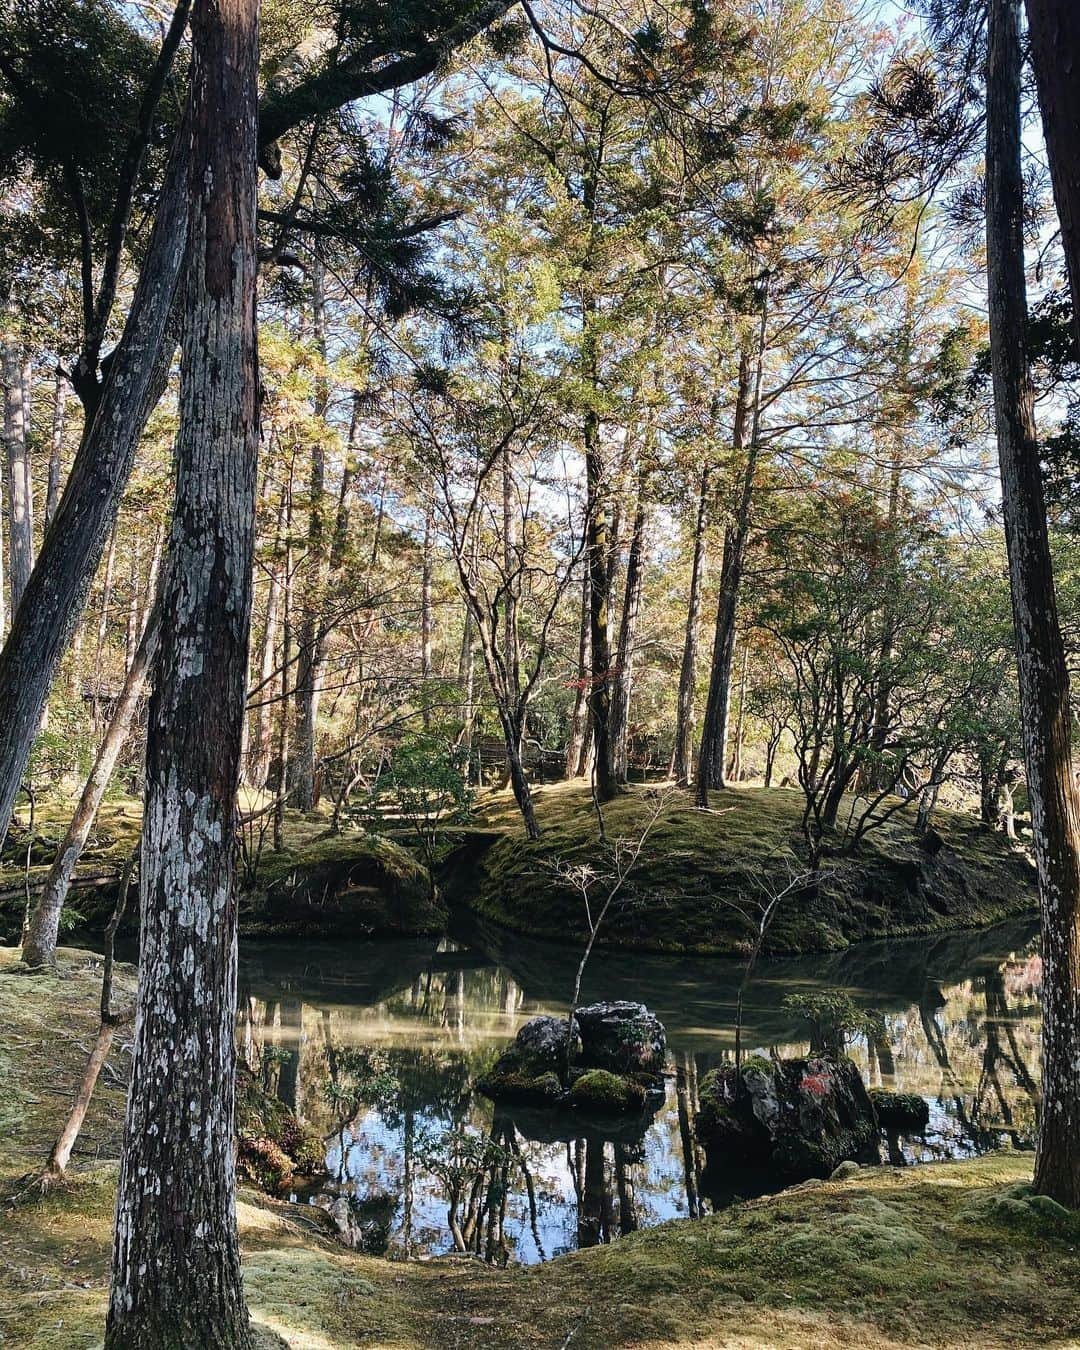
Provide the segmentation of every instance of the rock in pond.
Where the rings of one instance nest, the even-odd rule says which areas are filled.
[[[520,1028],[514,1043],[523,1053],[543,1062],[562,1069],[567,1062],[568,1019],[549,1016],[540,1016],[532,1019]],[[576,1017],[573,1023],[573,1036],[570,1051],[570,1062],[576,1060],[581,1054],[581,1040]]]
[[[917,1094],[893,1092],[873,1087],[869,1092],[869,1097],[875,1109],[880,1125],[887,1130],[909,1133],[923,1133],[929,1124],[929,1106],[926,1100]]]
[[[773,1061],[756,1056],[747,1061],[737,1075],[734,1066],[725,1066],[708,1074],[701,1084],[697,1136],[708,1152],[711,1166],[759,1168],[791,1181],[830,1176],[843,1161],[880,1162],[876,1114],[856,1064],[847,1057],[814,1056]]]
[[[545,1016],[533,1019],[521,1028],[514,1043],[478,1082],[479,1090],[497,1102],[534,1107],[563,1107],[600,1117],[655,1111],[664,1099],[662,1071],[667,1038],[661,1022],[642,1004],[622,1001],[592,1004],[578,1010],[572,1028],[569,1077],[566,1073],[568,1036],[571,1032],[568,1019]]]
[[[617,1073],[661,1073],[663,1068],[666,1049],[666,1032],[658,1018],[642,1003],[620,1000],[595,1003],[578,1008],[576,1014],[582,1042],[581,1064],[586,1067],[605,1069]]]

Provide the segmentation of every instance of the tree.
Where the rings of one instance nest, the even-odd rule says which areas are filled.
[[[1076,79],[1080,61],[1080,13],[1072,0],[1026,0],[1031,58],[1037,84],[1042,123],[1064,253],[1071,287],[1074,329],[1080,341],[1080,88]]]
[[[106,1350],[143,1344],[168,1348],[195,1345],[247,1350],[251,1339],[242,1287],[235,1214],[234,1117],[236,938],[234,843],[252,586],[258,422],[256,327],[256,186],[258,35],[258,0],[197,0],[192,20],[193,56],[185,147],[188,224],[183,308],[185,357],[181,379],[176,496],[163,588],[160,652],[149,715],[141,877],[141,952],[133,1066],[121,1161]]]
[[[1023,227],[1024,183],[1021,159],[1021,45],[1018,0],[989,0],[986,81],[986,241],[994,408],[1017,649],[1025,759],[1042,914],[1043,988],[1043,1101],[1034,1180],[1039,1191],[1072,1208],[1080,1208],[1080,1078],[1075,1069],[1080,1040],[1080,818],[1072,769],[1069,681],[1058,617],[1026,342],[1027,309]]]

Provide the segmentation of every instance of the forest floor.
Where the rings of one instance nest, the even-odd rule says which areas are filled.
[[[345,1350],[353,1346],[581,1350],[667,1346],[836,1348],[1080,1346],[1080,1217],[1029,1195],[1030,1155],[1002,1152],[978,1160],[905,1169],[863,1168],[844,1181],[809,1183],[698,1221],[677,1221],[533,1268],[491,1269],[472,1259],[397,1262],[354,1254],[324,1235],[311,1208],[279,1202],[243,1188],[238,1203],[247,1295],[261,1344],[305,1350]],[[120,1046],[88,1114],[71,1185],[42,1196],[20,1180],[41,1164],[66,1109],[95,1029],[100,967],[87,953],[64,948],[56,976],[19,974],[13,949],[0,950],[0,1345],[36,1350],[72,1350],[100,1345],[107,1294],[107,1269],[123,1106],[124,1051]],[[130,995],[134,971],[120,967],[117,996]]]
[[[603,808],[608,841],[637,839],[659,792],[667,799],[600,935],[601,945],[659,951],[743,954],[757,929],[762,904],[805,872],[805,845],[801,835],[802,793],[782,788],[738,787],[712,794],[708,812],[697,808],[689,791],[633,788]],[[1037,908],[1035,872],[1026,850],[967,814],[941,809],[932,816],[933,833],[926,842],[915,837],[913,805],[865,837],[854,856],[825,861],[814,889],[796,887],[776,908],[764,951],[780,955],[839,950],[861,939],[935,933],[983,926]],[[591,899],[605,895],[605,865],[591,793],[583,784],[546,784],[535,791],[542,836],[536,844],[523,840],[516,808],[508,793],[484,799],[478,821],[496,835],[473,853],[464,903],[480,917],[535,936],[561,938],[585,933],[582,896],[559,878],[558,867],[590,864],[600,869]]]

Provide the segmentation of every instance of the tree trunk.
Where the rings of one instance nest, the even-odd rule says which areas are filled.
[[[588,721],[588,679],[590,667],[590,624],[589,575],[587,567],[583,573],[580,615],[577,672],[577,677],[573,709],[571,715],[564,773],[567,779],[582,777],[584,770]]]
[[[1074,326],[1080,342],[1080,149],[1080,11],[1075,0],[1026,0],[1031,57],[1037,84],[1044,135],[1062,241],[1071,289]]]
[[[611,714],[611,734],[615,777],[621,783],[627,782],[629,714],[632,683],[633,652],[642,596],[644,576],[645,496],[647,477],[644,468],[639,475],[638,497],[627,562],[623,608],[620,623]]]
[[[160,610],[155,606],[144,630],[111,720],[67,831],[47,878],[44,889],[33,915],[22,955],[23,962],[32,967],[52,966],[54,962],[61,914],[75,869],[85,846],[120,752],[128,737],[148,671],[156,655],[160,634]]]
[[[8,518],[7,527],[9,558],[8,566],[11,612],[13,624],[33,566],[33,504],[26,389],[12,312],[9,308],[7,326],[3,335],[2,372],[4,387],[4,430]]]
[[[46,533],[51,525],[59,498],[67,392],[66,379],[58,368],[55,378],[54,396],[44,522]]]
[[[273,559],[270,567],[264,625],[260,646],[259,679],[255,725],[255,737],[250,756],[250,782],[261,790],[267,786],[272,752],[272,723],[273,701],[270,687],[273,676],[277,641],[280,625],[282,582],[279,559],[282,549],[287,494],[283,491],[279,502],[274,542]]]
[[[165,340],[184,253],[187,206],[187,133],[182,129],[168,168],[145,261],[119,345],[112,355],[97,411],[87,427],[25,593],[26,603],[13,618],[0,660],[0,798],[0,846],[5,837],[15,799],[56,669],[79,616],[119,505],[146,417],[166,382],[172,352]]]
[[[695,724],[694,699],[700,620],[701,594],[705,561],[705,542],[709,472],[707,466],[702,472],[695,526],[693,559],[692,563],[683,656],[680,672],[677,707],[677,719],[673,766],[674,775],[679,785],[686,786],[691,782]]]
[[[749,525],[756,460],[756,438],[752,436],[744,470],[743,481],[734,524],[725,531],[725,536],[709,688],[703,725],[697,779],[697,798],[700,805],[708,806],[708,789],[724,787],[725,753],[731,673],[739,592]],[[740,360],[739,379],[733,427],[732,445],[737,455],[744,448],[751,393],[749,358],[745,352]]]
[[[1021,54],[1018,0],[991,0],[988,21],[986,184],[986,228],[991,354],[996,426],[1018,658],[1021,715],[1042,915],[1043,996],[1042,1072],[1044,1097],[1035,1166],[1035,1187],[1070,1208],[1080,1207],[1080,1075],[1075,1070],[1080,1041],[1080,828],[1071,761],[1068,675],[1058,618],[1025,338],[1027,316],[1023,234],[1023,176],[1021,164]]]
[[[305,567],[304,606],[297,636],[298,656],[294,697],[296,724],[289,775],[290,796],[298,810],[311,811],[316,803],[316,736],[322,662],[325,645],[323,606],[326,580],[326,467],[324,446],[317,432],[311,446],[308,511],[308,545]],[[321,265],[317,261],[312,269],[312,324],[316,348],[322,360],[326,358],[324,279]],[[317,423],[325,420],[329,398],[325,377],[321,371],[315,381],[314,412]]]
[[[161,652],[149,714],[141,892],[141,955],[132,1076],[120,1173],[106,1350],[139,1345],[232,1350],[253,1345],[241,1280],[236,1222],[233,1144],[236,968],[235,826],[252,589],[258,419],[255,303],[257,268],[255,239],[258,35],[258,0],[198,0],[192,19],[190,214],[175,506],[162,602]]]

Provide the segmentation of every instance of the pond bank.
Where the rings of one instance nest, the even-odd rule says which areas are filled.
[[[475,1260],[388,1261],[346,1251],[327,1235],[321,1213],[242,1189],[239,1208],[248,1296],[266,1345],[286,1343],[298,1350],[342,1350],[362,1343],[399,1347],[602,1347],[674,1345],[867,1347],[1065,1345],[1080,1337],[1075,1291],[1080,1275],[1080,1223],[1048,1205],[1028,1202],[1031,1154],[1005,1151],[972,1161],[903,1168],[864,1168],[842,1181],[808,1184],[698,1220],[664,1224],[533,1268],[492,1269]],[[103,1323],[115,1177],[123,1104],[124,1055],[117,1051],[92,1105],[76,1160],[80,1170],[73,1189],[7,1208],[16,1180],[42,1159],[69,1101],[94,1024],[100,968],[88,953],[65,948],[59,977],[14,974],[15,952],[0,947],[0,1023],[6,1028],[0,1053],[0,1204],[0,1330],[10,1343],[42,1350],[94,1344]],[[132,971],[119,971],[119,998],[130,994]]]
[[[351,827],[333,835],[326,813],[286,814],[284,850],[275,854],[265,833],[247,838],[241,853],[240,932],[248,937],[345,938],[424,936],[447,931],[450,910],[515,931],[581,945],[586,932],[582,897],[558,875],[559,867],[604,864],[589,790],[576,782],[538,786],[535,800],[544,835],[537,843],[526,842],[512,797],[496,793],[482,799],[475,826],[452,835],[453,846],[440,871],[437,899],[407,837],[379,837]],[[967,815],[941,810],[934,816],[933,848],[919,843],[906,810],[866,839],[856,856],[826,864],[813,892],[794,892],[777,908],[763,951],[778,955],[839,951],[865,939],[942,933],[978,928],[1033,911],[1038,904],[1034,869],[1024,850]],[[651,952],[744,955],[755,933],[761,897],[788,884],[801,865],[801,793],[783,789],[737,788],[714,794],[710,811],[698,810],[688,792],[673,793],[601,931],[598,946]],[[96,834],[87,849],[67,911],[78,931],[101,933],[109,915],[119,869],[138,835],[140,806],[133,800],[106,802]],[[12,844],[0,875],[0,939],[16,941],[23,911],[23,876]],[[633,837],[648,806],[637,788],[605,807],[608,838]],[[39,820],[31,880],[42,883],[66,814],[57,804]]]
[[[984,926],[1037,908],[1035,871],[1024,851],[968,815],[944,810],[935,812],[930,846],[916,839],[911,811],[905,810],[867,837],[855,856],[826,863],[813,892],[792,893],[776,910],[763,951],[788,955],[840,950],[864,939],[940,933]],[[708,812],[695,808],[690,792],[676,792],[651,832],[602,932],[599,945],[649,951],[744,955],[757,927],[759,904],[769,892],[781,890],[802,867],[801,794],[787,789],[735,788],[712,794]],[[578,783],[547,785],[537,790],[537,811],[544,834],[536,844],[523,840],[511,798],[489,802],[482,813],[490,832],[468,848],[469,867],[456,887],[449,876],[444,889],[453,900],[482,918],[533,936],[584,939],[585,917],[581,896],[559,879],[556,867],[598,862],[597,822],[589,790]],[[637,788],[604,807],[608,838],[635,837],[648,807]]]

